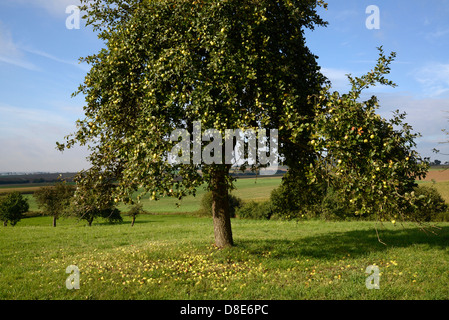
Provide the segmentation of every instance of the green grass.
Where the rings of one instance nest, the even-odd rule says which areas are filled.
[[[23,219],[14,227],[0,227],[0,299],[263,299],[385,299],[389,300],[410,299],[449,299],[449,252],[447,245],[449,238],[449,223],[438,223],[437,235],[421,231],[413,224],[377,226],[383,244],[378,241],[374,222],[364,221],[339,222],[309,221],[305,222],[232,220],[235,247],[218,251],[213,244],[213,226],[210,218],[200,218],[179,213],[197,211],[204,190],[199,190],[197,197],[186,197],[178,210],[175,205],[175,200],[167,198],[157,202],[144,200],[144,209],[155,214],[138,216],[135,226],[131,228],[129,217],[124,215],[124,223],[112,225],[97,221],[89,228],[84,221],[60,218],[56,228],[51,227],[52,217],[38,217]],[[280,177],[256,179],[239,179],[234,194],[244,200],[263,201],[280,182]],[[381,269],[380,290],[368,290],[365,285],[367,266],[376,264]],[[80,290],[69,290],[65,287],[66,269],[69,265],[77,265],[81,273]],[[444,197],[449,198],[449,181],[434,184]],[[38,210],[32,195],[24,195],[30,198],[31,211]]]
[[[379,228],[379,234],[386,246],[378,242],[373,222],[336,222],[308,221],[304,222],[232,220],[235,247],[218,251],[213,245],[213,228],[211,219],[194,217],[187,215],[143,215],[138,217],[135,226],[131,227],[127,216],[122,224],[110,225],[98,222],[89,227],[75,219],[59,219],[57,228],[51,227],[51,217],[25,218],[14,227],[0,228],[0,299],[271,299],[449,299],[449,252],[447,245],[449,238],[449,224],[440,223],[439,235],[426,234],[412,225],[396,226],[389,224]],[[365,287],[366,267],[374,264],[381,268],[380,290],[369,290]],[[80,290],[69,290],[65,287],[66,269],[70,265],[77,265],[81,273]]]

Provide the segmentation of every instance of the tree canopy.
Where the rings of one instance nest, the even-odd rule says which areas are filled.
[[[0,220],[3,221],[4,226],[7,226],[8,221],[14,227],[22,218],[24,213],[26,213],[29,209],[28,199],[27,201],[20,192],[17,191],[6,194],[0,198]]]
[[[49,215],[53,217],[53,226],[56,226],[56,220],[62,215],[67,212],[74,192],[76,188],[64,182],[59,182],[52,186],[42,187],[34,193],[34,197],[38,205],[43,211],[43,213]]]
[[[313,158],[313,148],[308,144],[310,131],[296,132],[295,128],[313,114],[313,106],[308,100],[308,96],[319,91],[326,80],[320,71],[316,58],[306,46],[304,30],[327,25],[316,12],[318,6],[326,6],[325,2],[306,0],[259,1],[245,0],[202,1],[166,0],[156,1],[82,0],[84,17],[105,43],[105,48],[83,60],[92,66],[76,94],[84,94],[86,98],[85,119],[77,121],[78,130],[57,147],[62,151],[76,144],[89,145],[91,168],[79,174],[77,184],[87,184],[95,189],[104,183],[117,182],[108,190],[115,201],[132,202],[132,194],[137,191],[149,195],[154,199],[164,196],[182,197],[194,193],[205,182],[213,194],[214,227],[217,245],[221,247],[232,244],[227,194],[232,187],[228,164],[199,165],[194,163],[173,165],[167,161],[167,155],[174,146],[169,137],[174,130],[185,129],[192,133],[194,121],[199,121],[202,128],[213,128],[223,133],[225,129],[278,129],[279,153],[285,158],[285,164],[295,167],[299,159],[308,164]],[[252,169],[257,169],[257,160]]]
[[[276,141],[267,143],[268,151],[276,142],[278,156],[290,170],[283,183],[305,191],[324,181],[335,187],[360,215],[378,213],[382,218],[405,212],[403,208],[413,206],[416,199],[412,191],[415,179],[425,176],[426,166],[413,149],[416,136],[408,124],[402,122],[405,115],[396,113],[391,120],[382,119],[375,111],[380,106],[376,97],[360,102],[362,90],[376,84],[395,85],[385,78],[395,54],[385,56],[382,49],[375,69],[361,77],[348,77],[353,87],[347,95],[332,91],[329,82],[321,73],[315,55],[307,48],[304,30],[327,25],[316,12],[319,6],[328,7],[323,1],[301,0],[198,0],[194,1],[176,0],[81,0],[87,26],[91,25],[105,45],[98,53],[84,58],[91,68],[76,93],[85,96],[85,118],[77,121],[77,131],[58,144],[60,151],[78,144],[89,146],[91,167],[77,175],[79,201],[90,199],[92,193],[99,193],[95,201],[104,204],[123,202],[132,204],[135,193],[156,200],[166,195],[181,199],[205,183],[211,192],[215,242],[218,247],[233,245],[228,195],[233,185],[226,156],[209,129],[215,129],[222,141],[227,129],[253,130],[259,133],[272,129],[277,130]],[[178,130],[189,133],[180,138],[189,147],[181,150],[183,161],[174,163],[168,160],[180,137],[172,134]],[[258,154],[255,162],[243,164],[240,169],[260,170],[263,154]],[[198,154],[213,159],[210,164],[197,161]],[[202,150],[203,142],[210,142]]]
[[[425,177],[430,166],[415,149],[416,140],[421,134],[413,132],[412,126],[405,122],[406,115],[398,110],[394,112],[391,119],[382,118],[377,112],[380,106],[377,96],[372,96],[363,102],[361,93],[368,88],[379,84],[396,87],[396,84],[386,78],[390,71],[390,65],[396,56],[394,52],[386,56],[382,47],[378,47],[379,55],[377,63],[371,71],[360,77],[347,76],[353,88],[347,93],[332,92],[328,85],[320,93],[311,97],[316,107],[312,121],[304,126],[312,126],[312,139],[309,143],[314,147],[318,160],[310,168],[308,176],[311,183],[323,181],[332,186],[345,201],[351,205],[356,215],[363,216],[375,214],[382,221],[409,220],[417,204],[423,201],[424,195],[416,196],[414,190],[417,181]]]

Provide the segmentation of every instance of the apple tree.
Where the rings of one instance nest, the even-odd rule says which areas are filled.
[[[309,123],[306,123],[296,129],[301,132],[304,128],[313,127],[311,139],[309,143],[314,149],[317,156],[315,164],[310,166],[308,175],[310,183],[325,183],[333,188],[343,200],[351,206],[354,213],[359,216],[376,215],[379,221],[413,220],[412,214],[419,203],[425,203],[424,195],[415,195],[414,188],[417,180],[424,178],[428,170],[428,163],[421,158],[416,150],[416,139],[421,135],[413,132],[412,127],[404,122],[406,114],[395,111],[391,119],[382,118],[377,112],[380,106],[376,95],[364,101],[362,94],[364,90],[377,84],[392,86],[397,86],[385,77],[390,71],[390,65],[397,54],[386,55],[380,46],[377,64],[370,72],[360,77],[347,76],[352,86],[348,93],[331,92],[330,87],[326,87],[319,93],[310,97],[315,106],[314,116]]]
[[[52,186],[47,186],[39,188],[33,195],[39,207],[43,212],[45,214],[53,217],[53,227],[56,227],[56,222],[59,217],[67,212],[72,198],[75,190],[74,186],[70,185],[65,182],[59,182]]]
[[[78,218],[78,219],[87,221],[89,227],[91,226],[94,220],[98,218],[103,218],[109,220],[110,223],[121,222],[122,220],[120,210],[116,208],[116,204],[111,197],[112,190],[114,187],[113,181],[104,179],[104,177],[100,183],[93,181],[89,181],[85,178],[86,172],[79,172],[77,179],[84,183],[79,183],[73,196],[69,210],[71,215]]]
[[[134,193],[157,200],[164,196],[170,196],[180,199],[195,192],[204,182],[212,193],[212,203],[215,243],[219,248],[233,245],[228,196],[234,182],[229,173],[231,165],[225,161],[225,152],[216,148],[203,149],[202,157],[213,155],[214,162],[208,164],[195,162],[191,159],[199,154],[192,149],[184,155],[188,160],[175,164],[168,162],[168,156],[176,143],[169,138],[176,129],[184,129],[191,133],[197,120],[205,130],[212,128],[222,134],[228,129],[278,130],[279,153],[290,167],[305,176],[304,164],[309,164],[313,159],[314,147],[309,144],[310,130],[306,128],[300,133],[294,129],[313,115],[314,110],[308,96],[318,92],[326,81],[313,55],[306,46],[304,30],[327,25],[316,12],[318,6],[328,6],[321,0],[191,0],[81,0],[84,18],[104,43],[104,48],[97,53],[82,59],[92,66],[76,94],[85,95],[85,119],[77,121],[77,131],[57,145],[61,151],[77,144],[89,146],[91,167],[78,175],[77,183],[84,191],[101,190],[104,183],[113,185],[108,190],[107,201],[132,203]],[[255,171],[259,168],[260,160],[249,166]],[[189,146],[195,142],[190,134]]]

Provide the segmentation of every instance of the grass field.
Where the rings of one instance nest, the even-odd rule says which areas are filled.
[[[134,227],[130,227],[130,220],[126,215],[122,224],[110,225],[97,220],[91,227],[73,218],[59,219],[57,228],[51,227],[51,217],[38,217],[22,219],[15,227],[0,227],[0,299],[166,299],[175,300],[194,299],[198,300],[239,299],[297,300],[310,299],[380,299],[384,300],[449,299],[449,252],[447,245],[449,238],[449,223],[437,223],[436,234],[423,232],[413,224],[395,225],[388,223],[381,226],[369,221],[329,222],[314,220],[300,222],[288,221],[262,221],[231,219],[236,247],[220,250],[214,247],[212,219],[181,214],[199,209],[199,200],[204,191],[200,190],[199,196],[185,198],[180,209],[176,209],[174,200],[166,199],[156,202],[144,200],[144,208],[152,214],[138,216]],[[264,200],[280,182],[280,177],[257,179],[239,179],[234,194],[245,200]],[[367,290],[365,283],[367,276],[365,269],[371,265],[376,265],[380,271],[380,290]],[[69,265],[76,265],[80,271],[80,290],[67,290],[65,283],[68,275],[65,271]],[[448,200],[449,181],[426,181],[421,184],[436,186]],[[379,242],[376,233],[376,226],[382,241],[387,245]],[[34,201],[30,206],[36,209]]]
[[[268,199],[272,190],[281,184],[281,177],[265,177],[263,178],[238,178],[235,184],[236,188],[232,193],[243,200],[263,201]],[[197,211],[200,207],[200,201],[202,196],[206,192],[204,188],[199,188],[196,196],[189,196],[182,199],[179,207],[176,206],[177,200],[172,198],[163,198],[157,201],[150,201],[148,195],[142,202],[144,211],[145,210],[152,213],[179,213]],[[122,211],[127,211],[127,207],[123,205],[119,207]]]
[[[94,224],[91,228],[74,219],[61,219],[57,228],[51,227],[49,217],[26,218],[15,227],[0,229],[0,299],[232,299],[416,299],[449,299],[449,252],[447,245],[449,238],[449,224],[439,224],[438,235],[424,233],[412,225],[379,227],[379,235],[387,245],[379,244],[373,222],[336,222],[308,221],[304,222],[233,220],[233,229],[236,246],[230,249],[218,250],[213,246],[213,228],[211,219],[180,215],[145,215],[140,217],[132,228],[127,217],[121,225]],[[368,290],[365,285],[366,278],[365,269],[370,265],[377,265],[380,270],[380,290]],[[80,271],[80,290],[69,290],[65,287],[66,269],[70,265],[76,265]]]

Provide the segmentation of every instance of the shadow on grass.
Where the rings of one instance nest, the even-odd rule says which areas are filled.
[[[398,230],[378,230],[380,239],[383,243],[379,242],[377,235],[375,230],[357,230],[342,232],[332,232],[315,236],[303,237],[299,237],[293,240],[280,239],[252,240],[242,240],[237,242],[236,245],[254,255],[260,255],[271,251],[271,257],[278,259],[293,259],[301,257],[305,257],[330,260],[339,259],[349,253],[352,257],[360,257],[373,252],[381,252],[393,248],[404,248],[416,245],[425,245],[431,248],[435,248],[445,250],[449,242],[449,227],[443,227],[433,230],[436,234],[425,232],[417,228],[405,228],[398,227]],[[449,250],[444,253],[448,254]]]

